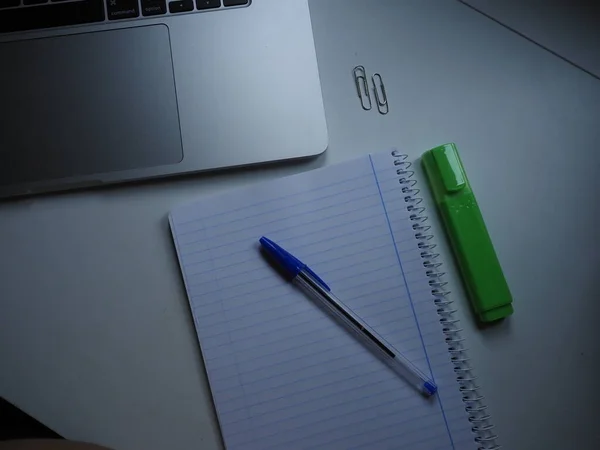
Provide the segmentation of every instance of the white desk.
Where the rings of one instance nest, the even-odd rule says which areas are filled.
[[[473,359],[504,446],[508,449],[557,448],[598,448],[600,437],[595,419],[599,397],[592,369],[600,367],[596,325],[600,307],[594,288],[600,262],[596,241],[600,224],[597,171],[600,166],[600,83],[456,2],[382,1],[380,10],[372,2],[335,0],[313,4],[313,18],[330,134],[330,149],[323,157],[307,162],[0,203],[0,394],[63,435],[120,449],[219,449],[219,436],[194,331],[167,226],[167,213],[173,206],[203,195],[344,160],[367,151],[398,145],[413,157],[442,142],[457,142],[516,301],[512,319],[483,331],[475,328],[455,276],[451,279]],[[356,63],[383,74],[392,108],[387,117],[361,111],[350,73]],[[447,252],[444,258],[452,272],[451,260]]]

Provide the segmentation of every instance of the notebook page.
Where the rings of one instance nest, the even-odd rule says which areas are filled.
[[[390,153],[386,152],[218,196],[176,209],[171,215],[171,226],[222,433],[227,449],[376,448],[447,449],[476,448],[458,388],[422,261]],[[345,303],[424,372],[432,375],[439,387],[439,394],[427,400],[418,394],[305,295],[275,272],[259,251],[258,238],[264,234],[310,265]]]

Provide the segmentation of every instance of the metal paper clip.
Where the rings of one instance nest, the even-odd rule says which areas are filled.
[[[353,68],[353,74],[358,96],[360,100],[362,108],[367,111],[372,109],[372,102],[371,98],[368,84],[366,76],[366,72],[364,66],[360,65]]]
[[[384,83],[380,74],[375,72],[372,77],[373,88],[377,105],[378,112],[383,115],[387,114],[389,112],[389,108],[387,96]]]

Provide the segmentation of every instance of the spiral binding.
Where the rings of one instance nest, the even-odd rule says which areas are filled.
[[[409,170],[413,163],[406,161],[407,157],[396,150],[391,152],[399,179],[402,193],[413,223],[412,227],[415,234],[429,281],[432,294],[442,328],[451,358],[458,383],[469,421],[473,424],[472,429],[479,450],[496,450],[502,448],[497,442],[497,437],[485,404],[470,363],[458,319],[453,318],[456,310],[452,308],[453,301],[449,297],[450,291],[446,290],[447,283],[443,279],[445,273],[440,270],[442,264],[436,261],[439,255],[433,251],[437,246],[432,241],[434,236],[429,233],[431,227],[427,224],[428,216],[424,215],[425,209],[422,205],[423,199],[419,196],[420,190],[415,187],[417,181],[413,179],[414,171]]]

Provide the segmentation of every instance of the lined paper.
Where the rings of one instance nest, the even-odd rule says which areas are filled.
[[[422,261],[390,151],[210,198],[174,210],[169,219],[224,441],[228,449],[375,449],[402,448],[435,450],[476,448],[443,335]],[[258,240],[264,234],[310,265],[328,284],[342,301],[438,384],[439,394],[426,400],[373,355],[314,302],[280,276],[260,254]]]

